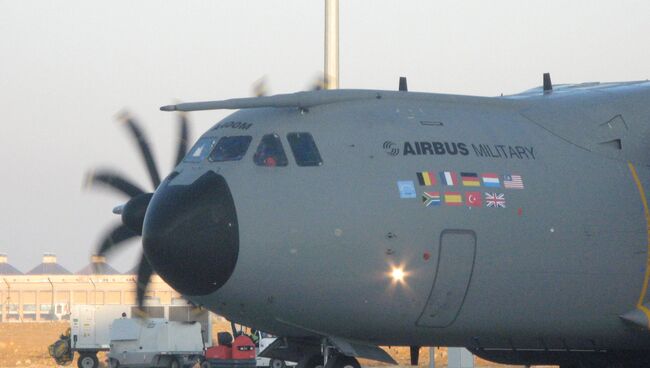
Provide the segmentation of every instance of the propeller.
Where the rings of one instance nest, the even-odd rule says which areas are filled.
[[[122,247],[126,241],[141,236],[144,219],[148,205],[154,192],[148,192],[128,178],[111,170],[105,170],[91,171],[87,176],[86,186],[101,186],[111,189],[129,199],[125,204],[115,207],[114,213],[121,215],[121,222],[112,226],[103,236],[97,249],[96,255],[104,256]],[[154,191],[161,183],[160,175],[147,138],[137,121],[127,112],[122,112],[118,117],[124,124],[137,145],[142,158],[144,162]],[[142,311],[146,290],[154,271],[143,251],[140,257],[137,271],[136,286],[137,305]],[[189,138],[189,126],[186,114],[182,113],[178,115],[178,130],[177,149],[174,166],[178,165],[187,153]]]
[[[262,77],[253,83],[251,88],[252,92],[252,94],[256,97],[262,97],[268,95],[269,88],[268,87],[267,78],[266,76],[262,76]]]
[[[317,75],[314,79],[310,85],[308,89],[308,90],[312,91],[316,91],[326,89],[327,83],[327,81],[325,77],[321,75]]]
[[[260,78],[254,82],[251,87],[251,94],[256,97],[261,97],[269,95],[269,89],[266,75]],[[307,90],[312,91],[316,91],[326,89],[327,84],[327,80],[322,74],[318,74],[307,87]]]

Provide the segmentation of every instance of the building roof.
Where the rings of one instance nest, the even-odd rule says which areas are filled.
[[[138,271],[139,264],[136,264],[135,266],[128,270],[123,273],[125,275],[137,275],[137,271]]]
[[[0,275],[20,275],[23,273],[17,269],[10,264],[8,262],[8,258],[6,254],[2,253],[0,253]]]
[[[59,264],[53,263],[42,263],[25,274],[30,275],[68,275],[72,273]]]
[[[43,262],[25,274],[30,275],[68,275],[72,273],[57,263],[56,262],[56,257],[54,254],[46,253],[43,257]]]
[[[136,264],[135,266],[121,274],[126,275],[136,275],[137,277],[139,264]],[[158,274],[154,271],[152,275],[156,275]]]
[[[77,274],[82,275],[116,275],[121,273],[115,269],[107,263],[105,257],[99,256],[92,256],[90,263],[82,269],[77,272]]]
[[[22,272],[17,269],[11,265],[7,263],[0,263],[0,275],[22,275]]]

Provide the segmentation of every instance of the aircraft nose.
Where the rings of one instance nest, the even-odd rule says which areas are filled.
[[[143,245],[144,251],[154,270],[173,288],[185,295],[207,295],[219,289],[229,278],[233,272],[237,261],[239,246],[239,237],[238,226],[234,203],[230,190],[224,177],[209,170],[190,185],[169,185],[174,173],[165,180],[155,192],[147,209],[143,227]]]

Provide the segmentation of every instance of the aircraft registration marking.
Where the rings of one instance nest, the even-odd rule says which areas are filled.
[[[213,130],[225,129],[230,128],[232,129],[247,130],[253,126],[253,124],[248,122],[236,121],[230,121],[226,122],[222,122],[217,125]]]

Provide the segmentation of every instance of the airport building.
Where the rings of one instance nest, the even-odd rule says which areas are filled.
[[[76,304],[89,304],[134,305],[136,301],[136,281],[135,270],[122,274],[106,263],[105,258],[94,256],[90,263],[74,274],[58,264],[55,254],[46,253],[42,258],[42,262],[26,273],[23,273],[11,265],[6,254],[0,254],[0,322],[19,322],[61,320],[69,318],[71,307]],[[147,296],[152,303],[163,305],[188,305],[185,300],[159,277],[154,275],[148,287]]]

